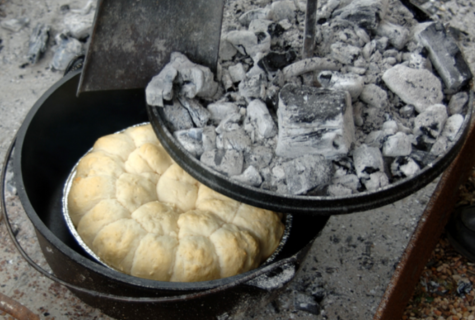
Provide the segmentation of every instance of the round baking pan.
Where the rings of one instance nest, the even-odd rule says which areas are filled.
[[[68,197],[75,177],[77,173],[77,168],[81,157],[78,161],[67,178],[64,185],[62,203],[63,217],[70,232],[77,242],[82,248],[86,252],[97,261],[106,266],[110,268],[114,269],[100,258],[83,240],[79,234],[70,216],[69,212],[68,201]],[[271,263],[278,255],[283,248],[289,236],[291,228],[292,222],[292,215],[288,214],[281,219],[285,226],[284,232],[280,241],[277,247],[274,251],[261,265],[267,265]],[[146,125],[149,123],[145,123],[136,125],[137,126]],[[91,148],[83,157],[87,155],[87,154],[93,150]],[[122,130],[116,133],[125,131]]]
[[[174,160],[186,171],[197,180],[214,190],[236,200],[255,206],[275,211],[297,214],[305,214],[319,216],[324,216],[344,214],[372,209],[397,201],[413,193],[426,185],[442,173],[457,155],[466,137],[471,119],[473,104],[473,92],[471,92],[466,115],[464,113],[464,122],[456,137],[454,145],[442,155],[425,167],[413,177],[403,179],[375,191],[367,191],[342,197],[295,195],[284,195],[254,187],[236,181],[204,165],[184,148],[175,138],[167,127],[164,116],[163,108],[146,105],[150,120],[157,135],[163,146]]]
[[[221,314],[232,314],[236,308],[259,307],[259,301],[270,301],[279,291],[283,290],[290,279],[283,281],[272,290],[259,287],[257,279],[274,278],[284,273],[284,267],[298,270],[312,243],[327,222],[327,217],[294,216],[291,231],[285,245],[272,263],[233,277],[203,282],[181,283],[155,281],[126,275],[101,265],[92,258],[78,245],[67,227],[62,215],[62,201],[64,184],[73,167],[81,156],[85,154],[99,137],[148,120],[145,108],[145,95],[143,90],[128,90],[87,93],[76,98],[76,92],[79,79],[79,71],[64,77],[53,86],[35,103],[22,124],[17,135],[13,165],[19,197],[27,215],[34,227],[44,256],[57,278],[74,286],[70,290],[84,301],[112,316],[123,319],[152,319],[159,313],[163,319],[214,319]],[[76,290],[77,286],[88,290]],[[136,300],[142,297],[146,300]]]

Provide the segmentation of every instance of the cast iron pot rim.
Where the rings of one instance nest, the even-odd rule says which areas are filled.
[[[275,211],[296,214],[306,214],[320,216],[327,216],[359,212],[376,208],[395,202],[417,191],[431,182],[448,167],[458,154],[464,142],[470,126],[473,110],[473,92],[468,85],[459,91],[469,91],[469,99],[464,121],[456,136],[454,144],[440,156],[420,170],[415,176],[405,178],[373,191],[366,191],[342,197],[326,196],[285,195],[254,187],[231,179],[225,175],[204,165],[187,151],[176,139],[168,128],[164,117],[163,108],[146,105],[150,121],[158,138],[171,157],[187,172],[201,183],[216,191],[236,200],[258,207]]]
[[[25,189],[23,181],[23,174],[21,169],[22,163],[22,152],[24,140],[30,125],[38,111],[49,97],[55,93],[64,84],[81,73],[81,70],[71,73],[63,77],[47,90],[37,101],[28,113],[16,135],[16,140],[15,155],[13,160],[15,179],[17,183],[17,188],[20,200],[28,217],[37,231],[38,231],[52,244],[65,255],[69,257],[84,267],[104,276],[127,284],[150,289],[155,289],[175,291],[199,291],[221,287],[227,287],[227,285],[238,285],[253,279],[262,274],[263,269],[268,272],[295,259],[295,255],[284,259],[272,262],[270,265],[263,265],[257,268],[235,276],[214,280],[198,282],[173,282],[157,281],[140,278],[118,272],[101,265],[81,255],[66,245],[54,235],[38,216],[31,203]]]

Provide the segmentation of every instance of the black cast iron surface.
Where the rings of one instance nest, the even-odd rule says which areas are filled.
[[[76,162],[93,144],[98,137],[118,131],[132,125],[146,121],[147,117],[144,107],[145,99],[143,90],[128,90],[88,93],[76,98],[75,94],[80,74],[76,72],[63,78],[42,96],[28,114],[17,135],[17,144],[13,162],[19,197],[29,218],[35,227],[41,248],[51,268],[59,279],[84,288],[95,290],[97,294],[85,293],[72,289],[81,299],[115,317],[126,319],[145,319],[146,312],[161,312],[174,319],[181,315],[182,319],[215,317],[224,312],[236,312],[245,304],[237,296],[247,297],[256,301],[267,301],[283,288],[286,282],[277,283],[275,290],[264,289],[250,282],[257,277],[261,279],[273,275],[278,276],[286,265],[298,269],[314,239],[327,222],[327,217],[294,217],[291,232],[286,244],[273,263],[234,277],[204,282],[188,283],[163,282],[137,278],[114,271],[95,262],[79,247],[70,233],[63,219],[61,201],[65,179]],[[130,298],[128,302],[112,297],[103,297],[100,292]],[[158,300],[138,301],[135,297],[158,297]],[[142,308],[144,313],[136,310]]]
[[[79,88],[78,93],[90,91],[145,88],[147,84],[162,68],[169,61],[171,52],[178,51],[188,56],[193,62],[207,66],[216,73],[224,0],[196,0],[192,1],[182,0],[143,0],[139,1],[125,0],[101,0],[97,7],[94,25]]]

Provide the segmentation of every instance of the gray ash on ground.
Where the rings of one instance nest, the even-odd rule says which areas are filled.
[[[176,111],[166,110],[165,114],[174,115],[166,119],[179,142],[206,165],[242,183],[283,194],[343,197],[363,191],[374,191],[402,179],[414,177],[419,171],[445,153],[455,143],[466,116],[468,97],[467,84],[472,75],[450,30],[440,23],[427,22],[419,23],[408,9],[397,0],[357,0],[350,2],[323,1],[319,5],[315,57],[304,59],[300,56],[305,18],[306,2],[286,0],[273,2],[263,0],[254,3],[243,1],[227,3],[223,23],[218,72],[213,78],[208,69],[195,64],[179,53],[173,54],[169,65],[147,87],[148,103],[167,109],[180,108],[191,116],[176,116]]]

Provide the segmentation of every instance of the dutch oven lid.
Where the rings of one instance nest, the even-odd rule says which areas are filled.
[[[147,110],[150,121],[159,140],[176,163],[180,165],[183,169],[200,182],[214,190],[238,201],[254,206],[279,212],[298,214],[305,214],[325,216],[351,213],[373,209],[394,202],[407,196],[424,187],[444,171],[457,155],[462,146],[469,128],[471,119],[473,99],[473,92],[470,93],[469,107],[462,126],[457,135],[454,145],[442,155],[426,166],[414,176],[410,178],[405,178],[375,191],[366,191],[342,197],[295,195],[284,195],[247,185],[231,179],[227,176],[201,164],[199,160],[194,157],[178,142],[165,124],[163,108],[146,105]]]
[[[286,213],[320,215],[324,216],[362,211],[388,204],[400,199],[418,190],[434,179],[448,166],[458,153],[462,145],[470,123],[472,103],[470,100],[469,108],[462,127],[458,134],[456,142],[447,152],[425,167],[412,178],[406,178],[374,191],[367,191],[342,197],[295,195],[284,195],[250,186],[231,179],[225,175],[211,169],[203,165],[180,145],[168,129],[165,123],[162,108],[146,106],[150,121],[159,139],[172,158],[186,171],[197,180],[216,191],[236,200],[258,207]],[[94,32],[92,39],[97,41],[100,37],[102,28],[97,27],[100,23],[114,25],[115,21],[110,21],[106,13],[99,10],[96,18]],[[218,38],[209,39],[213,43],[217,45],[222,17],[214,11],[210,16],[218,17],[212,27],[211,34],[218,35]],[[83,72],[91,71],[89,67],[95,47],[90,45]],[[187,41],[183,41],[178,44],[169,45],[167,53],[171,47],[183,47],[185,51],[188,47]],[[204,56],[214,58],[206,65],[214,65],[217,57],[217,51],[212,54],[204,54]],[[217,0],[215,7],[218,13],[222,11],[222,0]],[[175,31],[171,30],[170,38],[175,39]],[[108,30],[104,29],[103,33],[108,34]],[[123,83],[120,83],[121,88],[125,88]],[[219,46],[213,45],[214,50]],[[172,9],[165,8],[167,12]],[[196,47],[196,43],[191,46]]]
[[[238,182],[204,165],[190,154],[174,137],[167,127],[164,116],[163,108],[146,105],[147,110],[150,121],[158,138],[170,155],[183,169],[200,182],[214,190],[236,200],[258,207],[275,211],[296,214],[305,214],[317,216],[325,216],[352,213],[371,209],[395,202],[415,192],[428,184],[444,171],[455,158],[462,146],[470,126],[473,104],[473,92],[470,90],[469,106],[462,125],[455,139],[455,143],[445,152],[418,172],[415,176],[401,179],[375,191],[366,191],[341,197],[325,196],[291,195],[285,195],[265,190]],[[410,0],[400,0],[413,13],[415,18],[420,22],[430,21],[430,17]],[[464,89],[469,89],[467,84]]]

